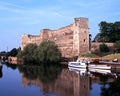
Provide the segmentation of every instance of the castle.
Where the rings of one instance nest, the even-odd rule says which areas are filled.
[[[85,18],[82,17],[78,18],[74,18],[74,22],[68,26],[63,27],[57,30],[45,29],[44,29],[40,31],[40,35],[34,35],[26,34],[22,35],[22,39],[21,50],[23,50],[26,45],[30,43],[36,43],[38,45],[44,40],[49,40],[53,41],[57,44],[59,49],[60,49],[61,52],[63,57],[69,57],[78,56],[83,54],[88,53],[90,48],[89,49],[89,45],[90,47],[89,42],[90,44],[89,39],[88,22],[88,18]]]

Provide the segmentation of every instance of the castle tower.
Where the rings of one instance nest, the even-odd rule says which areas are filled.
[[[73,30],[73,52],[75,56],[80,56],[78,55],[84,54],[89,52],[89,39],[88,24],[88,18],[84,18],[80,17],[81,18],[76,18],[74,19]]]

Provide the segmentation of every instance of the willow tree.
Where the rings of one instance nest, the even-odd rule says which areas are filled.
[[[60,50],[59,50],[57,45],[52,41],[48,41],[50,40],[46,41],[41,42],[41,43],[38,47],[35,53],[37,54],[35,54],[36,60],[37,61],[41,63],[48,63],[46,64],[51,63],[55,63],[59,62],[61,57],[61,53]]]
[[[35,57],[34,56],[36,48],[37,50],[37,45],[35,44],[28,44],[28,45],[24,47],[23,51],[20,51],[17,56],[18,58],[23,60],[25,64],[26,63],[34,63],[35,61]]]

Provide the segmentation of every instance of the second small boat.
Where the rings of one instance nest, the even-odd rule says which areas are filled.
[[[72,67],[81,68],[86,68],[87,67],[87,63],[84,61],[78,61],[74,62],[70,62],[68,63],[68,67]]]

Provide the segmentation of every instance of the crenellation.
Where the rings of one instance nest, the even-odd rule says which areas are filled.
[[[88,18],[84,18],[80,17],[81,18],[76,18],[74,19],[74,23],[64,27],[57,29],[59,30],[44,29],[40,31],[40,35],[22,35],[22,42],[21,47],[22,51],[23,49],[27,44],[32,43],[36,43],[38,45],[44,40],[50,40],[55,42],[58,46],[58,47],[61,51],[63,57],[77,56],[82,54],[90,52],[89,51],[89,40],[88,23]]]

